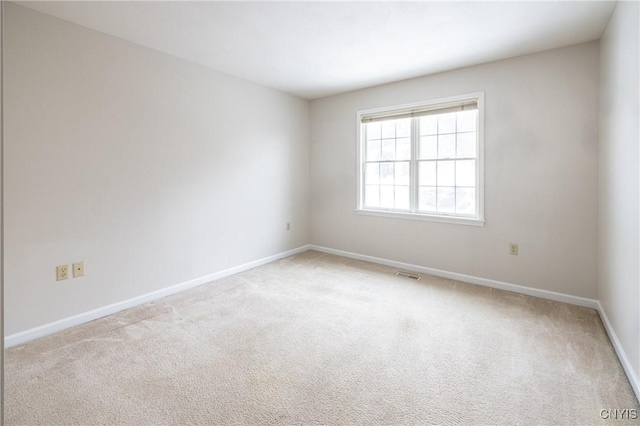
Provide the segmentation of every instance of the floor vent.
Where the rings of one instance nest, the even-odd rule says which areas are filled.
[[[410,274],[412,273],[398,271],[398,272],[395,273],[396,276],[401,276],[415,280],[420,280],[421,278],[421,276],[414,274]]]

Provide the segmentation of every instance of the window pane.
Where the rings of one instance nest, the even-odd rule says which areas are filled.
[[[394,160],[395,158],[395,139],[383,139],[382,142],[382,152],[381,159],[384,160]]]
[[[476,130],[476,125],[477,109],[472,111],[465,111],[457,113],[457,132],[467,132]]]
[[[476,176],[475,164],[475,160],[461,160],[456,162],[456,179],[455,186],[475,186]]]
[[[394,186],[380,186],[380,207],[385,208],[394,208],[395,203],[394,194]]]
[[[366,185],[365,190],[365,207],[379,207],[380,202],[379,201],[379,185]]]
[[[455,171],[454,161],[437,161],[437,180],[438,186],[455,186],[455,176],[454,169]]]
[[[438,133],[438,120],[437,116],[432,115],[430,116],[420,117],[420,135],[434,135]]]
[[[395,186],[395,208],[407,210],[411,209],[410,208],[410,195],[409,186]]]
[[[423,136],[420,138],[419,157],[421,159],[432,159],[437,158],[437,136]]]
[[[394,163],[381,163],[380,166],[380,184],[393,185],[394,183]]]
[[[455,146],[456,134],[451,134],[449,135],[442,135],[438,136],[438,158],[455,158]]]
[[[434,212],[437,210],[436,199],[436,188],[429,188],[421,187],[419,191],[419,198],[418,207],[420,211],[427,211]]]
[[[395,164],[395,185],[410,185],[410,162],[401,162]]]
[[[400,138],[396,140],[396,155],[395,160],[411,160],[411,144],[409,138]]]
[[[438,115],[438,134],[455,133],[456,129],[456,112],[446,114]]]
[[[362,181],[364,207],[402,211],[410,211],[434,214],[470,216],[478,215],[477,204],[480,192],[477,179],[477,172],[480,165],[478,157],[478,110],[440,113],[413,118],[390,119],[364,124],[365,135],[363,159],[364,176]],[[417,197],[417,205],[413,206],[413,196]]]
[[[374,140],[372,141],[367,141],[366,158],[367,161],[379,161],[381,158],[381,140]]]
[[[436,161],[428,161],[424,162],[419,162],[419,185],[424,186],[436,186]]]
[[[365,184],[369,185],[374,184],[378,185],[380,181],[379,178],[379,163],[370,163],[366,164],[365,173]]]
[[[455,188],[449,187],[437,187],[437,212],[455,212]]]
[[[406,137],[410,137],[411,129],[411,120],[412,119],[408,118],[407,119],[403,119],[397,120],[396,125],[396,137],[399,138]]]
[[[476,135],[475,131],[470,133],[461,133],[457,134],[457,157],[461,157],[466,158],[476,157]]]
[[[381,122],[382,139],[383,138],[395,138],[395,130],[396,120],[392,120],[388,121],[385,121]]]
[[[456,211],[457,213],[473,215],[476,213],[475,189],[471,188],[456,188]]]
[[[366,128],[367,140],[380,139],[381,139],[381,124],[378,122],[374,122],[366,124]]]

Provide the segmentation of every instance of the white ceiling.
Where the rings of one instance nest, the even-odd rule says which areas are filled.
[[[594,1],[584,2],[321,2],[195,2],[189,1],[89,2],[46,1],[42,2],[19,2],[24,6],[233,75],[309,99],[515,56],[600,39],[615,3]]]

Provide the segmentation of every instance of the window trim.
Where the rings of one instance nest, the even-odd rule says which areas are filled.
[[[484,226],[485,222],[484,207],[484,91],[471,93],[425,101],[385,107],[357,111],[356,115],[357,143],[356,196],[357,203],[356,214],[395,218],[477,226]],[[438,214],[429,214],[414,212],[409,212],[378,208],[380,209],[364,208],[363,174],[364,143],[362,136],[362,116],[422,108],[443,104],[448,104],[477,99],[478,109],[478,121],[477,172],[477,207],[478,215],[473,217],[466,217],[459,215],[442,213]],[[412,167],[411,176],[413,186],[417,180],[417,167]],[[417,146],[414,142],[411,161],[415,162]]]

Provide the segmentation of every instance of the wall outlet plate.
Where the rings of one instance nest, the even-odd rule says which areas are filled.
[[[79,262],[73,263],[72,268],[73,266],[73,276],[74,278],[84,276],[84,263],[85,262],[81,261]]]
[[[509,254],[512,255],[518,255],[518,244],[516,243],[509,243]]]
[[[57,281],[65,280],[69,278],[69,276],[68,265],[60,265],[56,267],[57,279]]]

